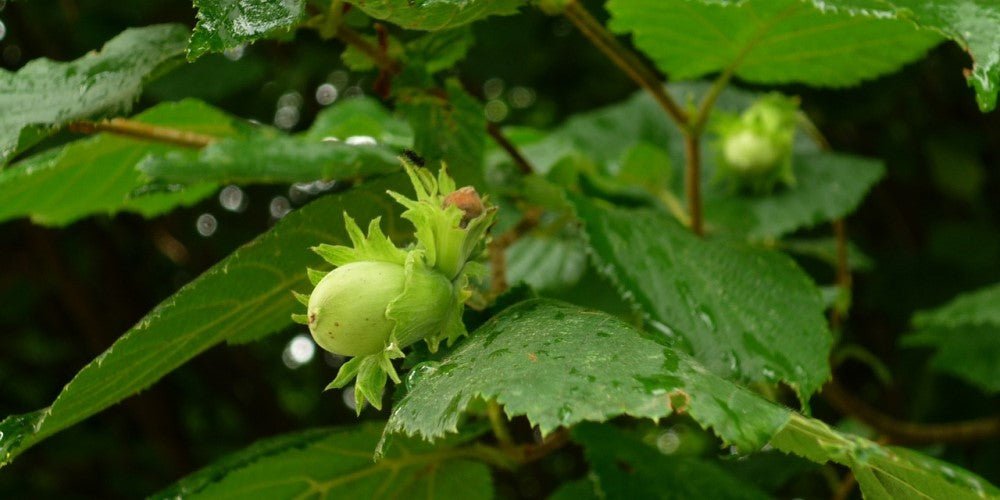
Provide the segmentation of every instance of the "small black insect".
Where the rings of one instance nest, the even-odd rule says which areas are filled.
[[[418,166],[423,167],[426,161],[420,155],[413,151],[409,149],[404,149],[403,154],[414,164]]]

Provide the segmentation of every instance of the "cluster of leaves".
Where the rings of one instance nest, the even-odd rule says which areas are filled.
[[[645,442],[644,429],[692,421],[749,463],[777,452],[847,467],[868,498],[975,498],[1000,495],[984,478],[913,450],[876,444],[809,416],[810,401],[831,378],[831,356],[837,341],[826,316],[844,317],[850,306],[849,279],[824,288],[792,258],[792,254],[827,255],[842,272],[847,265],[846,240],[791,238],[850,215],[887,172],[879,160],[831,152],[810,138],[807,118],[792,149],[795,184],[766,193],[743,193],[712,181],[715,164],[712,141],[699,141],[717,109],[737,115],[760,95],[727,87],[732,78],[758,85],[848,86],[899,70],[947,37],[961,45],[976,61],[968,77],[982,111],[994,108],[1000,82],[1000,8],[982,1],[810,1],[609,0],[609,29],[630,39],[659,71],[677,81],[719,74],[713,83],[680,83],[572,118],[551,132],[513,127],[501,133],[487,123],[481,104],[449,71],[473,45],[469,23],[538,7],[588,29],[599,47],[622,57],[620,44],[575,1],[465,0],[418,2],[403,0],[313,1],[196,0],[197,26],[161,25],[125,30],[99,50],[71,62],[33,61],[16,72],[0,72],[0,220],[26,216],[39,225],[62,226],[90,216],[131,212],[150,218],[203,200],[225,184],[278,184],[331,179],[354,181],[350,188],[321,197],[291,214],[167,298],[71,379],[50,406],[0,422],[0,466],[37,443],[139,392],[214,345],[248,343],[286,330],[300,306],[289,291],[308,288],[306,267],[324,267],[310,246],[347,243],[345,227],[330,222],[346,209],[358,220],[382,217],[396,242],[410,238],[385,190],[408,192],[396,155],[410,147],[434,166],[445,161],[459,182],[488,191],[504,208],[494,234],[521,238],[492,261],[494,275],[530,284],[501,296],[470,320],[471,336],[409,368],[384,422],[311,430],[261,441],[180,481],[157,496],[388,496],[414,494],[444,498],[491,497],[491,468],[514,469],[571,441],[581,446],[590,474],[549,489],[566,498],[660,496],[765,497],[785,485],[751,482],[709,445],[688,454],[663,453]],[[123,120],[147,82],[198,58],[266,39],[287,39],[301,29],[344,42],[344,63],[357,71],[377,71],[381,101],[367,97],[344,100],[322,110],[308,129],[294,135],[247,121],[194,98],[161,103]],[[934,348],[931,368],[960,377],[991,395],[1000,389],[1000,290],[994,285],[915,316],[906,344]],[[587,308],[592,286],[610,285],[628,308],[604,311]],[[518,443],[506,428],[526,420],[540,435],[538,442]],[[661,109],[663,96],[692,104],[673,117]],[[100,133],[77,140],[59,140],[64,129]],[[525,236],[518,219],[540,226]],[[493,147],[488,137],[505,135],[503,147]]]

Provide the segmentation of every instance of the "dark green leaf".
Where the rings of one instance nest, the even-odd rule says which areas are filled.
[[[581,278],[587,267],[586,247],[580,235],[566,228],[551,230],[540,230],[521,237],[506,250],[506,271],[507,281],[512,284],[523,282],[540,291],[544,290],[563,289],[573,285]]]
[[[830,153],[808,153],[795,155],[794,162],[795,185],[764,196],[738,195],[713,199],[705,204],[705,216],[711,230],[713,226],[733,231],[755,240],[778,238],[793,231],[846,216],[855,210],[871,187],[885,175],[885,169],[881,162],[860,157]]]
[[[434,438],[456,430],[460,415],[474,399],[496,399],[510,416],[524,415],[544,433],[584,421],[602,421],[624,414],[658,419],[675,411],[689,413],[700,425],[713,428],[724,440],[750,450],[760,446],[788,419],[788,411],[773,405],[743,389],[712,374],[685,355],[645,337],[629,325],[609,315],[558,302],[538,299],[520,303],[491,319],[438,363],[428,362],[415,367],[409,380],[410,390],[394,408],[385,432],[402,432]]]
[[[595,491],[594,484],[587,478],[577,480],[563,483],[553,494],[548,497],[548,500],[599,500],[600,498]]]
[[[824,11],[800,0],[749,0],[737,3],[724,3],[705,0],[610,0],[606,6],[612,14],[611,28],[620,33],[631,33],[635,44],[673,79],[692,79],[727,69],[748,82],[768,84],[793,83],[828,86],[848,86],[898,70],[901,66],[918,58],[942,39],[931,30],[921,30],[904,21],[857,16]]]
[[[465,185],[484,186],[482,170],[486,121],[480,103],[466,93],[457,80],[449,80],[443,92],[412,88],[402,89],[397,100],[398,110],[409,122],[415,134],[413,149],[428,161],[428,166],[436,167],[438,161],[445,161],[459,186]]]
[[[122,211],[136,212],[149,217],[165,212],[179,205],[189,205],[211,194],[216,186],[210,183],[199,183],[184,189],[134,195],[135,191],[146,183],[141,173],[135,169],[136,164],[147,155],[176,151],[177,155],[192,157],[194,152],[166,144],[118,135],[100,134],[27,159],[0,172],[0,220],[29,215],[35,222],[48,225],[64,225],[86,216],[97,214],[112,214]],[[133,121],[220,137],[231,137],[238,133],[238,124],[232,117],[199,101],[187,100],[181,102],[161,104],[134,117]]]
[[[832,267],[836,267],[838,258],[837,251],[838,242],[834,236],[821,238],[791,238],[782,240],[776,243],[777,248],[788,253],[811,257],[826,263]],[[853,271],[871,271],[875,265],[871,258],[853,243],[848,242],[848,267]]]
[[[971,86],[975,88],[980,109],[985,112],[993,110],[996,105],[997,95],[1000,90],[1000,16],[1000,4],[992,0],[937,0],[932,2],[916,0],[813,0],[816,4],[828,9],[842,10],[864,16],[897,18],[939,32],[959,44],[972,57],[973,69],[966,75]]]
[[[394,440],[392,451],[373,463],[372,454],[381,433],[381,423],[367,423],[348,428],[313,430],[266,440],[211,465],[152,497],[157,498],[210,498],[229,497],[300,498],[316,496],[320,498],[389,498],[492,499],[492,480],[487,465],[468,460],[462,449],[437,448],[419,440]]]
[[[388,21],[408,29],[435,31],[457,27],[493,15],[507,15],[516,13],[518,8],[527,2],[524,0],[354,0],[352,3],[374,18]]]
[[[298,25],[305,13],[306,0],[194,0],[194,5],[198,10],[197,16],[198,22],[188,44],[188,59],[193,60],[208,52],[218,52],[236,47],[256,40],[289,33]]]
[[[755,487],[732,476],[715,464],[692,457],[667,456],[614,426],[582,423],[572,430],[573,440],[582,445],[599,490],[609,499],[678,499],[701,498],[726,499],[765,499],[770,497]]]
[[[917,332],[902,339],[905,346],[927,346],[936,350],[930,365],[939,372],[953,374],[991,393],[1000,392],[1000,339],[1000,283],[961,296],[938,308],[916,314],[913,322],[917,328]]]
[[[922,311],[914,316],[913,323],[919,327],[956,327],[970,324],[987,325],[1000,328],[1000,283],[961,295],[943,306],[927,311]]]
[[[0,138],[0,166],[4,165],[17,153],[45,136],[44,127],[59,127],[75,120],[128,113],[144,84],[159,66],[183,52],[187,31],[184,27],[171,24],[126,30],[105,44],[100,52],[92,52],[70,63],[55,62],[43,59],[34,60],[15,73],[0,69]]]
[[[599,204],[576,197],[579,216],[583,219],[597,266],[619,285],[624,295],[634,298],[654,326],[712,371],[737,380],[775,382],[784,381],[796,389],[803,400],[816,391],[829,376],[828,358],[832,342],[823,313],[824,307],[818,291],[808,276],[784,255],[725,240],[702,240],[664,215],[648,210],[625,210]]]
[[[772,439],[771,444],[779,450],[801,456],[818,463],[835,462],[850,467],[857,479],[864,497],[872,500],[908,498],[949,499],[980,499],[1000,495],[1000,491],[983,479],[956,466],[942,462],[905,448],[882,446],[870,441],[835,431],[819,420],[793,415],[786,426]]]
[[[331,223],[331,217],[348,209],[359,221],[382,215],[387,234],[398,234],[395,218],[387,217],[394,210],[384,193],[387,188],[401,189],[403,178],[398,175],[389,179],[368,183],[343,194],[326,196],[288,215],[269,231],[220,262],[158,306],[121,337],[105,352],[81,370],[31,428],[19,425],[24,416],[12,416],[0,423],[1,449],[0,464],[5,463],[33,444],[106,408],[147,387],[171,371],[207,349],[222,342],[248,342],[275,332],[291,323],[290,315],[303,310],[290,291],[311,289],[304,269],[322,266],[321,259],[309,249],[320,243],[346,243],[348,239],[342,225]],[[6,447],[7,440],[17,445]]]

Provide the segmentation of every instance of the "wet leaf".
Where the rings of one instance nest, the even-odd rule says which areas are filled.
[[[516,13],[519,7],[525,4],[527,0],[358,0],[353,0],[352,4],[364,11],[368,15],[377,19],[388,21],[408,29],[435,31],[461,26],[492,15],[507,15]]]
[[[684,411],[706,428],[711,427],[724,440],[750,450],[760,446],[788,419],[788,411],[766,402],[750,392],[711,373],[684,354],[648,338],[629,325],[609,315],[550,300],[536,299],[515,305],[488,321],[440,361],[416,365],[408,377],[409,390],[393,409],[385,433],[400,432],[434,438],[456,431],[461,414],[475,400],[496,398],[509,416],[524,415],[545,434],[561,426],[568,426],[585,421],[603,421],[624,414],[640,417],[657,418]]]
[[[0,166],[4,165],[16,154],[43,138],[51,130],[76,120],[127,114],[142,90],[143,85],[160,66],[183,53],[187,30],[183,26],[171,24],[127,29],[105,44],[99,52],[91,52],[72,62],[66,63],[40,59],[33,60],[15,73],[0,69],[0,149]]]
[[[870,17],[890,17],[913,23],[918,26],[937,31],[960,45],[971,56],[973,68],[966,76],[969,83],[975,90],[980,110],[984,112],[994,110],[1000,86],[1000,10],[1000,4],[991,0],[936,0],[932,2],[917,0],[813,0],[815,4],[827,9],[834,9]]]
[[[220,52],[227,49],[232,49],[257,40],[290,33],[304,17],[306,0],[194,0],[194,5],[198,10],[197,16],[198,22],[187,46],[188,59],[193,60],[208,52]]]
[[[148,182],[135,167],[147,155],[173,153],[190,159],[196,152],[164,143],[111,134],[99,134],[29,158],[0,172],[0,220],[29,215],[38,224],[61,226],[87,216],[99,214],[113,214],[124,211],[138,213],[150,218],[181,205],[190,205],[213,193],[217,186],[210,182],[198,182],[186,188],[175,186],[162,190],[151,190],[142,195],[136,192]],[[231,137],[239,134],[238,120],[200,101],[186,100],[175,103],[164,103],[133,117],[135,122],[221,137]]]
[[[712,199],[705,204],[705,217],[710,230],[720,229],[724,231],[733,231],[750,239],[757,240],[777,238],[801,228],[807,228],[848,215],[857,208],[867,193],[885,174],[885,168],[879,161],[849,155],[829,153],[805,153],[794,156],[793,167],[796,184],[764,196],[758,195],[740,194]]]
[[[391,450],[376,463],[371,458],[382,428],[382,422],[372,422],[344,428],[318,429],[267,439],[214,463],[156,494],[152,498],[208,498],[231,497],[290,498],[317,496],[321,498],[343,498],[488,499],[493,497],[492,479],[489,468],[484,464],[471,460],[461,451],[433,445],[417,439],[395,439]]]
[[[873,500],[907,498],[950,499],[970,499],[993,498],[1000,494],[1000,490],[981,478],[954,465],[945,463],[905,448],[882,446],[868,440],[844,434],[832,429],[821,421],[794,414],[785,426],[771,441],[771,445],[784,452],[798,455],[819,463],[835,462],[851,468],[865,498]]]
[[[832,342],[823,314],[824,308],[819,292],[809,277],[784,255],[725,240],[702,240],[666,216],[650,210],[625,210],[575,197],[579,216],[584,222],[597,267],[618,284],[623,295],[634,300],[656,328],[712,371],[735,380],[773,382],[784,381],[796,389],[803,400],[816,391],[829,376],[828,357]]]
[[[100,411],[149,386],[176,368],[207,349],[222,342],[239,343],[252,341],[278,331],[291,323],[290,315],[303,309],[290,291],[311,289],[305,269],[322,267],[322,260],[309,248],[320,243],[346,243],[348,239],[342,224],[330,224],[330,215],[349,210],[354,217],[365,221],[381,214],[383,227],[387,234],[399,234],[392,214],[397,211],[385,194],[387,188],[399,189],[405,184],[400,174],[387,179],[371,182],[341,194],[327,196],[289,214],[269,231],[225,258],[151,311],[103,353],[82,369],[65,387],[50,407],[33,417],[33,426],[23,426],[24,415],[11,416],[0,423],[0,464],[6,463],[35,443]]]
[[[713,463],[694,457],[669,456],[664,454],[614,426],[584,423],[575,427],[572,432],[573,440],[582,445],[598,490],[604,492],[607,499],[639,499],[723,498],[766,499],[771,497],[752,485],[741,481]]]
[[[798,83],[819,86],[848,86],[898,70],[905,64],[922,57],[928,49],[940,42],[941,37],[933,31],[919,29],[904,21],[827,12],[799,0],[751,0],[735,3],[724,3],[707,0],[610,0],[606,6],[612,15],[610,29],[620,33],[631,33],[635,44],[645,53],[673,80],[693,79],[728,69],[747,82],[767,84]]]

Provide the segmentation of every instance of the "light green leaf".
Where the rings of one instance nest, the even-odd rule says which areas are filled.
[[[989,393],[1000,393],[1000,364],[996,360],[1000,359],[1000,283],[963,295],[938,308],[917,313],[912,323],[918,328],[916,332],[903,338],[903,344],[907,346],[926,346],[935,350],[930,366],[939,372],[952,374],[977,386]]]
[[[685,355],[647,338],[629,325],[609,315],[558,302],[538,299],[517,304],[488,321],[439,362],[428,362],[415,367],[409,378],[410,391],[395,405],[385,433],[402,432],[433,438],[456,431],[460,416],[474,399],[497,399],[509,416],[524,415],[545,434],[561,426],[570,426],[583,421],[603,421],[624,414],[640,417],[658,418],[685,411],[704,427],[711,427],[725,440],[748,450],[761,446],[788,418],[788,411],[766,402],[750,392],[711,373]]]
[[[150,218],[180,205],[190,205],[211,194],[216,186],[210,183],[199,183],[181,190],[153,191],[139,195],[133,193],[147,182],[134,165],[149,154],[164,154],[171,151],[190,158],[195,152],[166,144],[118,135],[100,134],[93,137],[72,142],[58,149],[31,157],[0,172],[0,220],[29,215],[37,223],[48,225],[64,225],[84,217],[97,214],[112,214],[123,211],[136,212]],[[175,103],[164,103],[133,117],[133,121],[220,137],[232,137],[239,133],[238,121],[228,115],[199,101],[187,100]]]
[[[344,100],[326,108],[318,113],[313,123],[303,136],[317,141],[330,138],[344,141],[353,136],[367,136],[375,139],[377,143],[400,149],[411,147],[413,142],[413,132],[407,123],[395,117],[378,101],[369,97],[358,97]]]
[[[91,52],[72,62],[64,63],[41,59],[33,60],[15,73],[0,69],[0,138],[0,166],[4,165],[15,155],[47,135],[47,127],[60,127],[75,120],[128,113],[144,84],[159,67],[183,52],[187,30],[182,26],[171,24],[128,29],[106,43],[100,52]]]
[[[382,426],[380,421],[345,428],[319,429],[264,440],[206,467],[152,497],[162,499],[185,498],[253,497],[264,498],[343,498],[488,499],[493,497],[492,482],[489,468],[484,464],[468,460],[462,449],[436,447],[415,439],[393,441],[392,450],[377,462],[372,461],[372,452],[378,441]]]
[[[828,9],[840,10],[866,16],[896,18],[939,32],[957,43],[970,55],[973,65],[972,71],[966,75],[970,84],[975,90],[980,109],[984,112],[993,110],[996,105],[997,95],[1000,90],[1000,4],[992,0],[936,0],[932,2],[919,0],[813,0],[814,3]]]
[[[508,15],[517,13],[518,8],[527,2],[525,0],[354,0],[350,2],[372,17],[391,22],[408,29],[435,31],[461,26],[492,15]]]
[[[169,182],[188,183],[206,181],[225,183],[288,183],[338,179],[346,180],[388,173],[402,168],[393,150],[377,145],[356,145],[323,142],[295,137],[252,137],[223,140],[203,148],[196,158],[178,152],[147,158],[137,167],[152,179]]]
[[[208,52],[219,52],[261,39],[288,34],[304,19],[306,0],[194,0],[194,7],[198,9],[197,17],[198,21],[187,47],[188,59],[193,60]]]
[[[942,462],[905,448],[881,446],[870,441],[835,431],[819,420],[811,419],[796,414],[792,416],[787,424],[771,441],[771,445],[782,451],[802,456],[818,463],[836,462],[851,468],[855,475],[865,498],[871,500],[910,498],[920,498],[949,500],[995,498],[1000,491],[985,480],[956,466]]]
[[[644,52],[672,79],[692,79],[727,69],[745,81],[764,84],[800,83],[823,86],[848,86],[898,70],[901,66],[917,59],[942,39],[938,34],[929,30],[920,30],[903,21],[825,12],[802,0],[748,0],[741,2],[723,3],[704,0],[610,0],[606,6],[612,15],[609,27],[619,33],[631,33],[635,44]]]
[[[482,169],[486,121],[480,103],[465,92],[458,80],[448,80],[443,93],[413,88],[401,89],[397,100],[398,112],[408,120],[415,134],[413,150],[427,160],[429,166],[436,168],[437,163],[442,160],[446,162],[450,172],[459,186],[467,185],[484,186]]]
[[[823,314],[824,308],[819,292],[808,276],[783,254],[724,240],[702,240],[663,214],[648,210],[625,210],[574,197],[578,213],[584,222],[597,267],[619,286],[623,296],[630,297],[647,314],[652,325],[714,372],[740,381],[788,382],[804,401],[830,377],[828,358],[832,342]]]
[[[396,219],[386,217],[396,211],[385,194],[387,188],[398,189],[405,185],[402,176],[397,175],[336,195],[327,196],[289,214],[268,232],[234,252],[156,307],[103,353],[79,372],[65,387],[50,407],[30,416],[31,425],[25,425],[26,415],[12,416],[0,423],[0,464],[6,463],[35,443],[98,412],[147,387],[171,371],[207,349],[222,342],[248,342],[278,331],[291,323],[290,314],[301,311],[302,307],[290,291],[311,289],[304,269],[321,264],[321,259],[309,249],[320,243],[346,243],[347,237],[342,225],[330,223],[331,214],[339,214],[346,210],[363,220],[381,215],[389,233],[397,233]]]
[[[668,456],[614,426],[588,423],[581,423],[572,429],[573,440],[583,446],[597,490],[604,492],[609,499],[678,499],[686,498],[741,499],[766,499],[771,497],[755,487],[732,476],[723,469],[713,463],[693,457]]]
[[[717,229],[733,231],[754,240],[777,238],[801,228],[807,228],[845,216],[854,211],[874,184],[885,175],[885,167],[878,161],[849,155],[829,153],[805,153],[794,156],[793,167],[796,185],[778,190],[768,195],[737,194],[712,199],[705,204],[705,216],[710,230]]]

